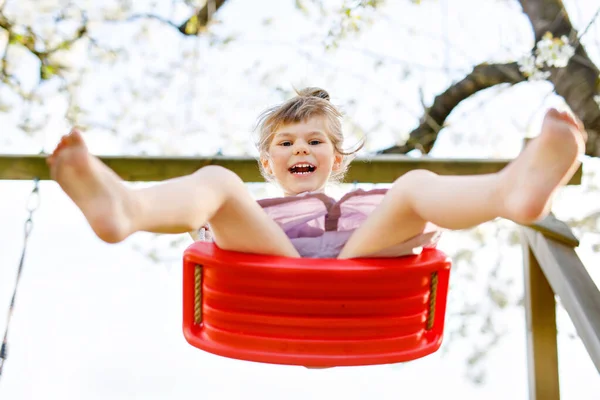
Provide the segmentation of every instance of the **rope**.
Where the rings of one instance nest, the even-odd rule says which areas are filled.
[[[196,265],[194,272],[194,278],[195,283],[194,288],[194,322],[199,325],[202,321],[202,265]]]
[[[426,327],[426,330],[430,330],[433,326],[435,318],[435,309],[437,293],[438,276],[437,272],[433,272],[431,276],[431,281],[430,286],[431,290],[429,302],[429,310]]]
[[[2,376],[3,366],[8,354],[7,343],[8,334],[11,320],[14,309],[15,302],[18,286],[22,273],[28,241],[33,227],[33,214],[38,208],[40,203],[39,188],[39,178],[34,178],[34,188],[30,194],[26,204],[26,208],[29,214],[24,226],[24,244],[18,268],[17,275],[10,304],[5,331],[1,348],[0,349],[0,377]]]

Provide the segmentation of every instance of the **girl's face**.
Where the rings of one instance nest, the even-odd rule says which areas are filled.
[[[324,117],[314,117],[304,122],[283,125],[275,132],[269,147],[268,154],[261,159],[262,166],[267,173],[273,176],[283,189],[286,196],[294,195],[305,192],[321,191],[326,184],[332,172],[340,168],[344,156],[336,152],[327,132]]]

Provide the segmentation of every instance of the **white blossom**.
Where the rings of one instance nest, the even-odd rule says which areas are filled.
[[[538,59],[530,54],[529,56],[525,56],[519,60],[518,65],[519,65],[519,69],[529,80],[534,81],[539,80],[543,80],[547,79],[550,75],[550,71],[542,71],[538,63]]]
[[[8,33],[6,30],[0,30],[0,55],[3,55],[8,45],[9,34]]]
[[[79,9],[75,7],[71,6],[64,9],[63,10],[63,14],[66,20],[80,20],[82,16],[82,11]]]
[[[537,70],[535,57],[531,55],[526,55],[528,56],[524,56],[518,61],[519,69],[525,76],[530,76],[535,72],[536,68]]]
[[[535,54],[521,58],[518,63],[520,71],[531,80],[545,79],[550,76],[550,71],[542,71],[543,68],[563,68],[567,66],[570,59],[575,53],[575,48],[569,44],[569,38],[564,35],[559,38],[554,38],[551,32],[547,32],[537,44]]]
[[[544,71],[538,70],[534,72],[535,73],[528,78],[531,80],[545,80],[549,78],[551,74],[549,71]]]

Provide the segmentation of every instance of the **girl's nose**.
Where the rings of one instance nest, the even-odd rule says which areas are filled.
[[[297,144],[294,149],[294,155],[298,155],[303,154],[308,155],[309,153],[309,149],[307,145],[302,143],[298,144]]]

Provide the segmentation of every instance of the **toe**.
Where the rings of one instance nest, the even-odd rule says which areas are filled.
[[[72,140],[73,132],[75,131],[71,131],[66,137],[64,141],[64,142],[66,146],[70,146],[72,144]]]
[[[64,142],[62,140],[56,147],[53,152],[52,155],[55,156],[66,146]]]
[[[560,115],[560,119],[568,124],[573,128],[580,134],[583,139],[584,143],[587,142],[587,133],[584,125],[582,121],[573,114],[569,112],[561,112]]]
[[[69,135],[69,144],[73,145],[77,145],[84,144],[84,140],[82,135],[80,131],[76,128],[74,128]]]
[[[554,108],[550,108],[546,113],[546,114],[544,119],[548,119],[552,118],[559,119],[561,118],[561,114],[558,110]]]
[[[67,140],[67,135],[63,135],[57,146],[55,150],[55,153],[58,150],[63,148],[64,147],[65,147]]]
[[[566,122],[571,125],[575,128],[579,130],[580,128],[579,124],[571,113],[564,111],[566,112],[560,112],[559,117],[562,121]]]

